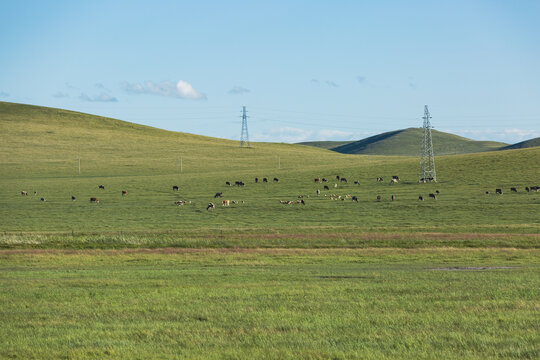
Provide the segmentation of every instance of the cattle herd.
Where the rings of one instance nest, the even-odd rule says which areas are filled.
[[[324,197],[328,197],[331,200],[339,200],[344,201],[349,199],[357,203],[359,202],[358,197],[353,195],[323,194]],[[309,195],[300,195],[294,200],[279,200],[281,204],[288,205],[298,204],[302,205],[306,205],[304,198],[309,198]],[[226,199],[221,202],[222,207],[239,204],[244,204],[244,201],[230,200]],[[333,188],[338,188],[338,183],[347,183],[347,179],[336,174],[335,178],[337,182],[333,184]],[[528,186],[524,188],[526,192],[539,192],[539,186]],[[328,183],[327,178],[317,177],[313,179],[316,184]],[[434,193],[428,193],[428,199],[436,200],[440,193],[437,189]],[[178,200],[173,204],[180,206],[192,204],[192,201]],[[400,180],[398,176],[391,176],[390,184],[397,184]],[[234,182],[234,186],[243,187],[247,185],[242,181],[238,180]],[[213,202],[209,202],[206,208],[208,210],[212,210],[217,207]],[[223,198],[223,191],[215,192],[214,199]],[[495,195],[503,195],[503,188],[495,188]],[[90,197],[90,203],[99,203],[98,197]],[[173,185],[171,189],[177,193],[180,189],[178,185]],[[384,201],[382,195],[376,195],[376,202]],[[519,188],[510,186],[510,192],[517,193]],[[121,190],[121,197],[128,196],[128,190]],[[317,188],[315,193],[317,197],[321,197],[321,189]],[[97,186],[98,190],[105,190],[105,185],[101,184]],[[261,183],[269,183],[269,178],[263,177]],[[329,185],[323,185],[323,191],[330,191]],[[396,201],[397,197],[394,193],[390,197],[391,201]],[[233,186],[231,181],[226,181],[225,185],[229,187]],[[424,196],[419,194],[418,201],[424,201]],[[383,182],[383,177],[377,177],[376,182]],[[279,184],[279,179],[275,176],[272,181]],[[20,195],[28,196],[28,192],[23,190]],[[71,194],[71,200],[76,202],[76,197]],[[254,180],[256,184],[260,182],[257,176]],[[360,181],[354,181],[354,185],[359,185]],[[41,196],[40,201],[45,202],[45,198]],[[33,196],[37,196],[37,191],[35,191]],[[490,191],[485,191],[485,194],[490,194]]]

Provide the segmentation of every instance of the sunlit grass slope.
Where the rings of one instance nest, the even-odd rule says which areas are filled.
[[[421,148],[422,128],[407,128],[409,129],[398,130],[376,135],[365,139],[332,148],[332,150],[342,153],[349,154],[384,155],[419,156]],[[436,130],[432,130],[432,135],[434,151],[435,155],[447,155],[473,153],[499,149],[507,144],[499,142],[489,141],[476,141]]]
[[[264,233],[324,232],[363,231],[441,231],[538,232],[538,218],[530,215],[540,212],[538,193],[525,193],[525,186],[539,185],[540,148],[440,157],[436,159],[438,184],[417,184],[418,158],[408,157],[348,155],[301,145],[254,143],[250,149],[240,148],[238,142],[166,131],[111,119],[62,110],[0,102],[0,153],[0,230],[6,232],[3,244],[16,244],[20,239],[10,238],[12,232],[66,232],[73,233],[196,231],[214,234],[249,229]],[[228,207],[221,207],[221,200],[213,197],[216,192],[223,192],[223,198],[238,202]],[[306,205],[282,205],[280,201],[294,201],[303,195]],[[347,200],[330,200],[349,195],[358,197],[358,203]],[[388,185],[391,175],[400,175],[400,184]],[[226,182],[244,181],[246,187],[226,186]],[[426,197],[436,190],[441,191],[436,201]],[[320,185],[313,181],[318,177],[325,177],[330,181]],[[176,200],[192,201],[187,206],[174,206]],[[494,196],[495,187],[504,189],[504,196]],[[209,201],[218,205],[214,211],[206,211]],[[255,177],[271,179],[268,183],[255,183]],[[348,183],[336,182],[336,175],[348,178]],[[99,197],[99,204],[90,204],[89,197]],[[129,195],[122,198],[120,190],[129,190]],[[77,173],[79,156],[81,160],[81,175]],[[518,193],[510,193],[509,187],[518,187]],[[374,181],[379,175],[385,180],[381,183]],[[172,185],[179,185],[180,191],[172,191]],[[382,202],[375,201],[377,194],[382,196]],[[418,201],[419,194],[427,199],[422,202]],[[391,195],[396,195],[397,201],[390,201]],[[245,246],[254,239],[245,238]],[[316,196],[316,189],[321,189],[321,196]],[[20,191],[27,191],[30,195],[22,196]],[[105,190],[97,189],[100,184],[105,185]],[[183,170],[180,174],[180,156]]]

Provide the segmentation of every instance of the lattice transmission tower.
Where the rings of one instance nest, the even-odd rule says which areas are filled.
[[[247,122],[247,117],[248,119],[246,108],[247,107],[243,106],[242,115],[242,126],[240,142],[240,147],[249,147],[249,140]]]
[[[436,175],[431,130],[431,126],[430,121],[431,117],[427,106],[426,104],[424,109],[423,126],[423,132],[422,147],[420,163],[419,182],[436,182]]]

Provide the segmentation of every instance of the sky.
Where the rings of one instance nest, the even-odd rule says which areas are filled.
[[[356,140],[386,131],[422,126],[424,105],[429,105],[433,128],[478,140],[492,140],[512,143],[540,136],[540,2],[536,0],[368,1],[111,1],[14,1],[0,0],[0,100],[66,109],[110,117],[164,129],[237,140],[241,135],[241,106],[247,107],[250,141],[295,142],[317,140]]]

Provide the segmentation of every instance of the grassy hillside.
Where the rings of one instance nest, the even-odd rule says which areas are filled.
[[[531,139],[524,141],[511,145],[504,147],[501,148],[501,150],[519,149],[532,147],[536,147],[540,146],[540,137],[536,137],[538,138]]]
[[[393,131],[380,134],[358,141],[332,148],[332,150],[342,153],[347,154],[384,155],[419,156],[421,150],[422,128],[408,128],[408,129]],[[473,153],[496,150],[508,144],[490,141],[476,141],[455,135],[434,130],[432,130],[432,135],[434,151],[435,155],[447,155]]]
[[[319,240],[308,238],[324,247],[337,242],[323,237],[327,234],[379,231],[446,231],[533,232],[538,230],[538,220],[528,215],[539,210],[539,195],[523,191],[525,186],[537,185],[539,148],[436,158],[439,184],[417,184],[418,158],[346,155],[322,149],[298,145],[256,143],[249,149],[240,149],[237,142],[166,131],[111,119],[61,110],[0,102],[0,130],[3,140],[0,146],[0,230],[4,232],[0,241],[5,246],[35,243],[36,238],[26,239],[23,232],[73,232],[81,247],[90,242],[94,246],[140,246],[152,241],[164,245],[203,246],[209,243],[225,246],[253,246],[257,243],[283,247],[287,243],[268,237],[227,238],[228,234],[253,231],[268,234],[286,234],[289,239],[300,233],[314,233],[321,236]],[[213,211],[205,211],[209,202],[221,203],[212,195],[223,191],[223,198],[238,202],[228,207],[219,206]],[[441,194],[436,201],[418,201],[419,194],[425,196],[439,189]],[[365,243],[363,239],[346,235],[340,241],[341,245]],[[327,177],[330,191],[312,180],[317,177]],[[279,182],[255,183],[254,177],[279,178]],[[306,205],[283,205],[279,201],[297,201],[303,195]],[[495,188],[504,188],[505,196],[485,195],[486,190],[494,192]],[[246,182],[246,187],[226,186],[225,181],[240,181]],[[401,183],[391,186],[388,182],[391,175],[400,175]],[[336,174],[348,178],[349,183],[335,182]],[[188,206],[174,206],[176,200],[192,201]],[[43,236],[39,241],[55,243],[59,239]],[[124,232],[139,232],[140,237],[126,238]],[[338,199],[356,195],[359,203]],[[89,204],[89,197],[99,197],[100,204]],[[508,194],[511,185],[520,188],[517,194]],[[82,174],[78,175],[77,160],[80,155]],[[300,237],[294,243],[301,246],[307,241]],[[179,168],[179,156],[183,156],[183,173]],[[97,236],[77,238],[77,234],[93,234]],[[129,195],[122,198],[120,190],[129,190]],[[172,191],[172,185],[180,185],[180,192]],[[386,178],[382,184],[374,180],[379,176]],[[22,190],[29,192],[30,196],[20,196]],[[384,201],[376,202],[376,195],[381,195]],[[391,195],[397,195],[397,202],[390,201]],[[316,189],[321,189],[321,196],[316,196]],[[105,190],[97,189],[100,184],[105,185]],[[276,165],[280,155],[281,169]],[[120,234],[114,237],[99,234]]]

